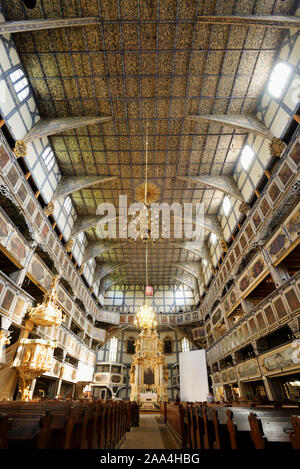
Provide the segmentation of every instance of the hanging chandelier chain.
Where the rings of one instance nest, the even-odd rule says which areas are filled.
[[[147,122],[146,127],[146,156],[145,175],[145,204],[147,207],[147,190],[148,172],[148,126],[149,124]]]

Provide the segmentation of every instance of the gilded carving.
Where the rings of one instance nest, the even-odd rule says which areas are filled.
[[[17,140],[15,144],[14,150],[13,150],[17,158],[24,157],[27,155],[27,147],[25,142],[21,140]]]
[[[53,202],[51,202],[44,208],[44,212],[47,217],[53,214],[54,210],[55,207]]]
[[[280,158],[281,155],[283,151],[286,146],[284,142],[283,142],[278,138],[273,138],[271,142],[267,145],[269,146],[270,155],[275,157]]]

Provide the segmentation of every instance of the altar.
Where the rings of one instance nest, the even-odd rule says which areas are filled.
[[[144,393],[140,393],[140,400],[142,403],[145,402],[157,402],[157,393],[146,392]]]

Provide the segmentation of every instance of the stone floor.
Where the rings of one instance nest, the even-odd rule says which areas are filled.
[[[178,449],[178,445],[172,434],[161,420],[160,415],[146,414],[140,414],[140,420],[139,427],[131,427],[131,431],[126,433],[126,438],[120,449]]]

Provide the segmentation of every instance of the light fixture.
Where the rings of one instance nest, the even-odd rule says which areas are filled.
[[[283,62],[278,62],[275,66],[270,76],[268,88],[270,94],[274,96],[275,98],[279,98],[281,95],[289,77],[291,73],[291,70],[289,66]]]
[[[147,330],[155,329],[157,325],[156,314],[153,309],[149,302],[148,298],[146,298],[145,302],[138,310],[136,314],[135,324],[142,329],[149,329]],[[148,244],[146,244],[145,265],[146,263],[146,286],[148,286]]]
[[[139,236],[135,237],[130,236],[129,239],[136,243],[141,241],[144,245],[150,238],[153,244],[155,244],[156,240],[160,238],[159,233],[159,211],[152,213],[149,205],[157,201],[160,195],[160,189],[153,183],[148,181],[148,124],[147,122],[146,131],[145,171],[145,182],[138,186],[135,191],[136,200],[139,202],[144,204],[144,210],[136,209],[132,215],[132,222],[134,222],[135,218],[138,214],[140,212],[138,220],[136,220],[135,226],[136,230],[139,230]],[[152,226],[151,219],[152,215],[154,218],[153,231],[151,231]],[[166,230],[163,221],[162,226],[163,234]]]

